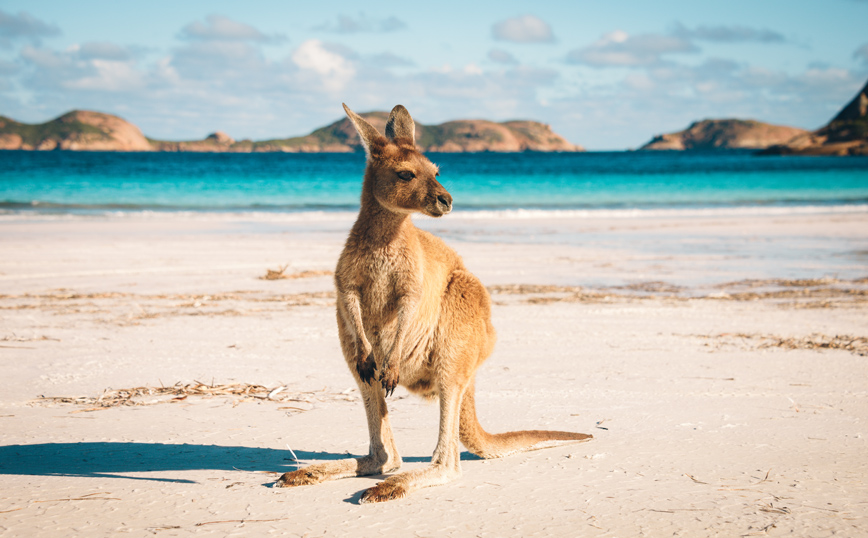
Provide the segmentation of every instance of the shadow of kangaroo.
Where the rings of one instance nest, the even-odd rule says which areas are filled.
[[[475,372],[491,353],[497,336],[490,320],[490,297],[481,282],[465,268],[461,258],[440,239],[415,227],[409,215],[416,212],[439,218],[452,210],[452,197],[438,181],[438,168],[415,148],[415,124],[405,107],[397,104],[387,121],[385,138],[369,123],[344,105],[344,109],[358,132],[368,156],[359,213],[336,267],[337,321],[343,354],[359,387],[364,403],[371,438],[368,456],[320,463],[282,475],[275,486],[286,487],[312,484],[339,478],[389,473],[398,470],[402,464],[390,427],[385,399],[400,383],[413,393],[440,400],[439,438],[429,467],[392,475],[363,493],[360,502],[377,502],[400,498],[417,489],[447,483],[461,475],[459,440],[473,453],[484,458],[495,458],[522,451],[590,439],[590,434],[537,430],[490,434],[477,421],[474,397]]]

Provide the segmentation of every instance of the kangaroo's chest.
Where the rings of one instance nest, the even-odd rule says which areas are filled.
[[[360,296],[364,318],[373,325],[382,326],[389,323],[397,315],[398,301],[405,290],[423,284],[416,281],[415,261],[410,253],[398,248],[391,249],[380,249],[366,253],[360,286]]]

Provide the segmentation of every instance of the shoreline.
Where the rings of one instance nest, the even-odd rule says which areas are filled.
[[[860,199],[849,201],[832,200],[826,201],[784,201],[768,203],[676,204],[658,204],[646,206],[616,207],[556,208],[546,207],[517,207],[457,209],[447,217],[452,220],[495,219],[634,219],[668,217],[677,218],[714,217],[810,215],[868,213],[868,203]],[[146,219],[150,218],[234,220],[287,221],[323,220],[356,218],[358,207],[312,208],[221,208],[217,207],[191,208],[143,208],[86,206],[67,206],[50,203],[33,202],[0,204],[0,220],[10,221],[34,219]]]

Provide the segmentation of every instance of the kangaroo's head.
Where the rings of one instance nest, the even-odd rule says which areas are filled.
[[[363,204],[366,196],[370,196],[385,209],[397,213],[420,212],[433,217],[440,217],[450,212],[452,207],[452,197],[436,179],[439,174],[438,168],[415,148],[415,124],[407,109],[401,105],[397,105],[392,110],[386,126],[386,136],[381,135],[374,127],[344,104],[344,110],[358,132],[367,155],[367,165],[363,189]]]

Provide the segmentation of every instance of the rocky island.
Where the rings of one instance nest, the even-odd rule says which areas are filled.
[[[202,140],[190,141],[162,141],[145,137],[138,127],[117,116],[91,111],[72,111],[46,123],[38,124],[25,124],[0,115],[0,149],[13,150],[151,151],[194,152],[347,152],[362,151],[361,143],[349,120],[345,118],[318,129],[305,136],[259,141],[243,140],[237,141],[225,133],[217,131]],[[549,125],[533,121],[510,121],[498,123],[485,120],[458,120],[436,125],[416,124],[417,143],[424,152],[570,152],[583,151],[582,147],[571,143],[553,131]],[[360,115],[382,131],[388,116],[388,112],[371,112]]]
[[[29,124],[21,123],[6,117],[0,116],[0,149],[49,150],[125,151],[150,151],[153,147],[136,126],[116,116],[90,111],[72,111],[46,123],[38,124]]]
[[[783,144],[797,136],[807,133],[807,131],[793,127],[774,125],[753,120],[729,119],[708,119],[692,123],[686,130],[656,136],[639,150],[698,150],[702,151],[726,149],[763,149],[778,144]]]
[[[770,147],[762,154],[817,155],[868,155],[868,83],[828,124],[814,132],[807,132],[790,140],[783,144]]]

